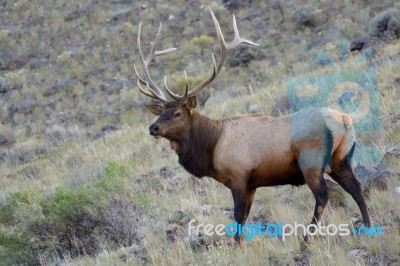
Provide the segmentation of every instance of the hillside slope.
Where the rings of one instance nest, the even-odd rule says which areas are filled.
[[[8,1],[0,1],[0,260],[6,264],[40,264],[103,265],[142,264],[293,265],[396,265],[400,263],[400,242],[399,175],[400,113],[397,102],[400,97],[400,5],[395,1],[337,1],[322,3],[311,1],[187,1],[175,0],[170,3],[156,0],[143,2],[131,1]],[[143,106],[150,101],[136,88],[133,64],[138,64],[136,37],[139,21],[142,21],[142,46],[147,51],[161,21],[164,25],[159,48],[177,47],[178,51],[153,62],[150,71],[156,82],[161,85],[165,74],[175,90],[182,91],[183,71],[187,71],[192,85],[209,75],[212,63],[211,52],[218,56],[218,43],[207,7],[211,7],[219,20],[226,39],[232,39],[231,13],[236,15],[241,36],[260,44],[257,48],[244,46],[230,56],[218,78],[202,96],[201,113],[216,118],[224,118],[243,113],[258,113],[277,115],[288,111],[290,84],[303,80],[325,81],[337,76],[358,80],[357,71],[368,74],[368,81],[376,80],[374,103],[379,111],[379,126],[372,126],[358,132],[359,143],[373,147],[381,156],[385,168],[368,187],[368,201],[373,222],[384,227],[384,237],[329,237],[317,239],[307,247],[302,246],[299,236],[283,241],[276,238],[256,238],[240,248],[228,244],[226,238],[188,237],[187,224],[193,218],[201,223],[226,224],[233,222],[230,215],[233,204],[229,190],[207,177],[199,180],[191,176],[179,166],[176,156],[165,140],[154,140],[148,133],[148,127],[155,118]],[[308,187],[283,187],[258,189],[249,221],[307,223],[314,208],[314,200]],[[352,199],[339,190],[339,199],[332,199],[323,217],[325,223],[348,223],[358,227],[359,210]],[[371,102],[358,98],[360,107],[371,106]]]

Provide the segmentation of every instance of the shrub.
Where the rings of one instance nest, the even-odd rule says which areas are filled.
[[[184,76],[180,76],[172,75],[170,79],[172,81],[177,84],[177,88],[176,93],[183,95],[185,90],[186,83],[186,79]],[[210,96],[210,90],[203,90],[196,95],[198,104],[201,107],[203,107]],[[199,76],[188,76],[187,79],[189,90],[197,85],[203,81],[203,78]]]
[[[265,58],[266,56],[265,51],[263,51],[263,49],[253,47],[245,46],[240,46],[233,50],[231,55],[227,58],[227,64],[231,67],[247,67],[249,63],[253,60],[261,60]]]
[[[392,38],[400,38],[400,9],[393,8],[380,13],[373,18],[370,23],[370,32],[372,36],[376,36],[383,39]]]
[[[317,19],[315,14],[316,10],[312,7],[307,5],[308,6],[302,6],[296,9],[293,14],[292,16],[292,20],[295,25],[296,28],[311,27],[315,27],[317,24]]]
[[[18,192],[13,194],[7,199],[5,203],[0,209],[0,223],[7,225],[15,225],[24,228],[30,223],[42,218],[42,213],[43,199],[39,196],[35,194],[28,192]]]
[[[92,208],[95,202],[92,194],[88,188],[85,186],[79,188],[75,190],[71,190],[67,188],[63,187],[57,188],[55,193],[52,198],[47,204],[45,212],[47,220],[55,223],[61,226],[64,226],[74,222],[78,218],[82,216]]]
[[[0,148],[1,146],[6,147],[10,147],[14,145],[16,141],[15,137],[11,130],[8,130],[10,129],[4,127],[4,128],[0,126]]]
[[[63,258],[65,254],[72,257],[84,254],[94,254],[99,252],[103,242],[107,241],[108,246],[130,245],[138,240],[138,225],[143,213],[141,207],[134,203],[135,198],[129,189],[130,171],[123,165],[111,161],[106,167],[101,177],[90,181],[75,189],[71,189],[64,186],[58,187],[53,195],[46,200],[42,196],[27,192],[20,192],[10,195],[0,209],[0,223],[8,228],[8,233],[0,231],[0,261],[10,264],[33,264],[38,263],[39,257]]]
[[[45,129],[44,135],[47,140],[53,145],[59,145],[59,143],[67,139],[72,138],[83,138],[84,136],[84,131],[80,129],[78,125],[74,125],[72,126],[66,127],[59,125],[52,125],[54,126]]]
[[[35,251],[36,247],[34,245],[29,239],[29,235],[22,233],[16,233],[6,234],[0,231],[0,259],[2,265],[31,265],[32,263],[37,261]]]
[[[201,55],[204,55],[204,51],[205,51],[209,50],[212,45],[214,41],[213,38],[210,37],[206,35],[199,35],[201,36],[197,36],[191,39],[190,44],[191,42],[191,45],[199,47],[201,50]]]

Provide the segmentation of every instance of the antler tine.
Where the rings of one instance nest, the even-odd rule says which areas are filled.
[[[178,101],[182,101],[183,99],[183,97],[178,95],[178,94],[173,93],[169,88],[167,82],[167,78],[165,75],[164,80],[164,85],[169,95],[173,98]]]
[[[237,27],[236,19],[233,14],[233,27],[235,36],[233,41],[227,45],[225,42],[219,23],[211,9],[209,8],[216,30],[217,35],[219,39],[221,47],[220,57],[217,64],[215,63],[215,59],[212,54],[214,64],[213,71],[212,75],[207,79],[202,82],[196,86],[188,92],[188,97],[195,95],[197,93],[209,85],[216,77],[219,73],[222,68],[226,58],[230,51],[237,47],[239,44],[244,43],[250,45],[258,46],[259,45],[246,39],[240,37]]]
[[[188,92],[188,88],[189,86],[186,71],[184,71],[185,78],[186,82],[185,87],[185,92],[183,96],[181,96],[172,92],[169,88],[168,85],[167,81],[167,77],[165,75],[164,80],[164,84],[167,91],[170,96],[176,100],[181,102],[186,100],[187,98]]]
[[[138,86],[140,91],[147,96],[160,100],[162,102],[166,102],[166,99],[161,97],[162,96],[157,95],[147,84],[145,84],[147,89],[151,92],[150,93],[146,91],[146,90],[142,88],[140,84],[141,82],[139,78],[138,77],[137,84]]]
[[[251,41],[240,37],[239,32],[237,26],[236,18],[234,14],[233,15],[233,23],[234,35],[234,39],[231,43],[227,45],[227,49],[229,50],[233,49],[237,46],[242,43],[249,44],[247,45],[259,46],[259,44],[257,44]]]
[[[184,72],[186,84],[185,85],[185,91],[184,98],[186,99],[188,95],[188,89],[189,87],[187,75],[185,70]]]
[[[161,32],[162,26],[161,22],[158,31],[152,46],[151,47],[150,52],[146,59],[144,59],[143,53],[141,49],[141,44],[140,40],[141,34],[141,23],[139,23],[139,26],[137,40],[137,47],[141,64],[142,64],[144,74],[144,78],[140,77],[135,66],[135,73],[138,79],[138,85],[141,92],[147,96],[157,99],[164,103],[168,101],[162,91],[155,84],[152,80],[148,71],[148,67],[151,61],[157,56],[165,54],[176,50],[176,48],[170,48],[160,51],[155,51],[155,47]],[[141,83],[146,86],[150,93],[145,91],[140,85]]]

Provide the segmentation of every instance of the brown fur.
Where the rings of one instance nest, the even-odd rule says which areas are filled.
[[[177,149],[177,153],[179,157],[179,163],[189,172],[197,177],[210,176],[215,176],[215,171],[213,163],[213,152],[221,134],[223,122],[209,119],[195,112],[192,115],[193,120],[190,129],[190,133],[180,140],[176,142]]]
[[[209,176],[231,189],[235,207],[235,220],[239,223],[244,223],[249,213],[255,192],[258,187],[284,185],[298,185],[307,184],[313,193],[316,200],[314,215],[311,222],[315,224],[319,222],[328,199],[328,190],[322,174],[326,172],[331,174],[332,178],[351,194],[359,206],[366,226],[371,224],[361,185],[354,177],[350,162],[355,143],[355,136],[350,117],[335,110],[324,108],[316,108],[306,109],[294,114],[276,118],[258,115],[244,115],[224,120],[213,120],[196,112],[192,101],[189,107],[187,103],[170,102],[165,104],[158,120],[150,126],[151,135],[167,138],[171,143],[171,147],[178,155],[180,164],[189,172],[198,177]]]

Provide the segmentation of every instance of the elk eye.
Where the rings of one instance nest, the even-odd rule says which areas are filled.
[[[177,118],[181,116],[181,112],[176,112],[174,115],[175,118]]]

